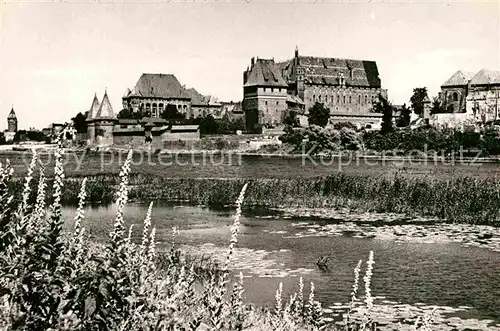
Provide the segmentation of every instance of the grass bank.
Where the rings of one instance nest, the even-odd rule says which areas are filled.
[[[346,207],[356,211],[390,212],[437,217],[453,222],[457,222],[500,226],[500,185],[496,180],[465,177],[455,177],[448,179],[440,179],[433,177],[411,177],[398,174],[394,176],[382,176],[336,173],[332,175],[312,178],[276,179],[224,179],[202,178],[197,179],[183,178],[163,178],[158,176],[137,174],[129,176],[129,199],[137,201],[157,200],[207,206],[218,208],[233,204],[245,182],[249,184],[243,208],[247,209],[255,207],[276,208],[293,207],[320,208],[331,208]],[[107,203],[113,201],[120,178],[115,175],[88,176],[87,187],[89,196],[87,200],[92,203]],[[78,189],[84,177],[73,177],[65,180],[62,196],[63,203],[76,203],[78,199]],[[22,182],[16,179],[13,184],[17,192],[22,192]]]

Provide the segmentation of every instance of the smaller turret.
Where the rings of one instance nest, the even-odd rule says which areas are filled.
[[[17,132],[18,130],[18,124],[17,117],[14,111],[13,106],[7,118],[8,126],[8,132]]]

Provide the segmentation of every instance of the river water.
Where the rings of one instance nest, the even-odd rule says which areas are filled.
[[[341,235],[311,235],[331,225],[332,221],[312,217],[308,219],[278,216],[258,216],[254,215],[242,215],[237,250],[231,265],[235,271],[242,271],[245,276],[246,300],[259,305],[273,306],[275,292],[282,281],[285,297],[297,289],[300,275],[304,280],[307,291],[309,282],[315,282],[316,298],[333,311],[348,302],[353,281],[353,270],[359,260],[367,261],[370,250],[374,252],[375,262],[371,289],[376,301],[386,311],[393,309],[405,310],[409,307],[438,308],[464,320],[472,320],[479,329],[497,330],[492,325],[486,327],[480,320],[493,320],[500,324],[500,252],[485,248],[471,247],[455,242],[418,242],[354,236],[347,231]],[[160,245],[170,245],[172,226],[180,228],[176,243],[185,249],[202,254],[214,254],[220,256],[226,251],[229,242],[233,211],[215,211],[200,207],[157,205],[153,208],[152,218]],[[112,226],[116,206],[87,207],[84,225],[96,240],[105,239]],[[141,225],[147,210],[147,204],[129,203],[126,208],[125,216],[127,224],[137,223],[134,234],[138,239],[141,234]],[[327,270],[316,267],[317,258],[326,255],[330,256]],[[74,216],[75,208],[66,206],[62,212],[70,219]],[[361,279],[366,268],[363,263]]]

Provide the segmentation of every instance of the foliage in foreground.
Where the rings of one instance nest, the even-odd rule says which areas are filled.
[[[198,277],[193,264],[179,258],[179,253],[175,249],[175,239],[162,269],[157,266],[156,231],[151,222],[152,202],[145,217],[141,242],[133,243],[131,227],[126,234],[123,211],[127,202],[131,154],[130,152],[121,172],[117,201],[117,213],[106,249],[90,243],[82,226],[87,179],[83,179],[79,195],[79,202],[72,231],[64,232],[61,211],[61,193],[64,178],[61,149],[57,149],[53,201],[48,211],[45,204],[46,185],[43,168],[40,168],[38,188],[32,193],[31,183],[36,162],[36,153],[29,167],[20,203],[16,207],[7,186],[12,174],[9,162],[0,167],[0,329],[5,330],[271,330],[323,330],[329,328],[322,314],[321,304],[315,300],[313,283],[307,300],[304,299],[302,278],[299,290],[286,302],[282,297],[282,284],[276,292],[276,303],[274,311],[263,311],[243,303],[243,276],[232,282],[228,266],[237,242],[242,203],[248,183],[243,186],[236,203],[237,207],[226,261],[219,272],[213,273],[208,280]],[[373,302],[370,292],[373,258],[372,252],[368,261],[365,282],[364,316],[355,322],[346,314],[345,330],[368,330],[375,326],[369,315]],[[358,301],[356,297],[361,261],[359,261],[355,274],[351,307]]]

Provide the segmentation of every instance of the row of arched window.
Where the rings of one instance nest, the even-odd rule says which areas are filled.
[[[332,95],[319,95],[313,94],[312,99],[313,104],[316,102],[328,104],[367,104],[373,101],[374,96],[370,96],[366,94],[364,96],[360,94],[356,95],[342,95],[338,94]]]
[[[162,112],[163,112],[164,108],[167,104],[159,103],[141,103],[141,108],[151,112],[151,116],[154,117],[160,117]],[[185,105],[177,104],[177,110],[182,113],[186,113],[188,109],[187,105]]]

